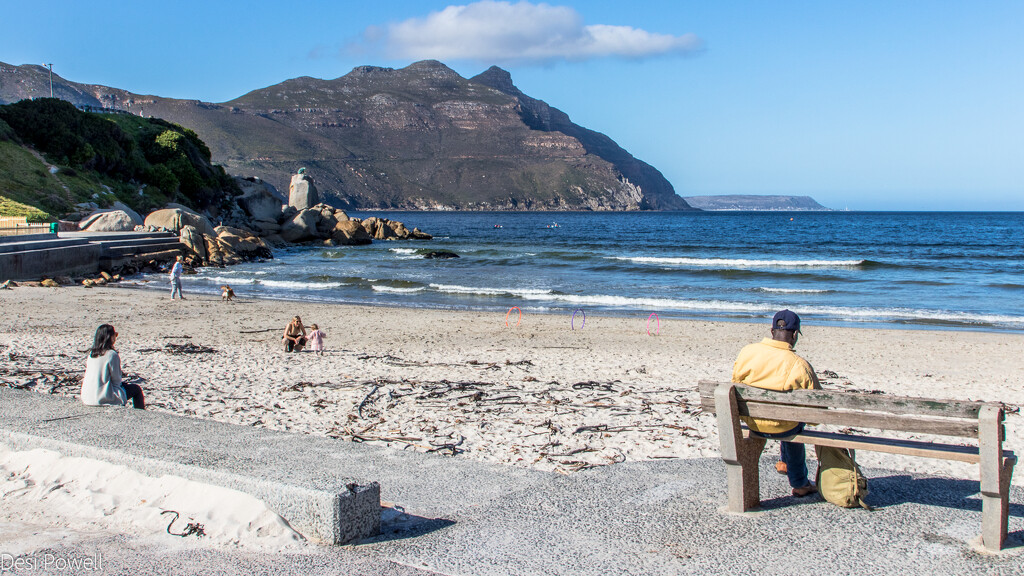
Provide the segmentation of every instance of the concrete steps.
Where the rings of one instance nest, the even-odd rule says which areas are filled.
[[[0,237],[0,282],[7,280],[32,280],[56,276],[98,273],[101,269],[109,271],[124,265],[152,260],[165,261],[183,253],[185,247],[172,232],[111,232],[103,233],[81,232],[62,232],[56,235],[38,235],[15,237]]]

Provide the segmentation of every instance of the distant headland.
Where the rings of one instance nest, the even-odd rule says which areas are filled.
[[[833,210],[820,204],[809,196],[769,195],[712,195],[710,196],[693,196],[684,198],[688,204],[697,209],[711,211],[830,211]]]

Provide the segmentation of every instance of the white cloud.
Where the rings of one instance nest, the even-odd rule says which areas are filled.
[[[413,18],[384,27],[367,29],[365,36],[369,42],[382,42],[384,52],[391,58],[453,60],[474,60],[486,62],[547,62],[561,60],[584,60],[611,56],[637,58],[667,54],[685,54],[700,50],[701,40],[692,34],[677,36],[653,33],[627,26],[607,25],[584,25],[580,14],[570,7],[539,4],[522,1],[514,4],[505,1],[483,0],[463,6],[450,6],[421,18]]]

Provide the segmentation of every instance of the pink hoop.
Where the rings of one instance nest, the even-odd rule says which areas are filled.
[[[647,334],[651,336],[650,329],[650,321],[652,317],[656,320],[656,330],[655,335],[660,335],[660,317],[655,313],[651,313],[647,320]]]
[[[522,318],[522,311],[517,305],[508,309],[506,316],[505,324],[507,328],[509,325],[509,317],[512,310],[518,310],[518,317],[517,321],[516,326],[520,325]]]

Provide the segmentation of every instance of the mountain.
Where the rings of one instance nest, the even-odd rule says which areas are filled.
[[[284,191],[297,168],[305,167],[326,199],[339,207],[365,209],[546,210],[692,210],[658,170],[632,156],[604,135],[573,124],[566,114],[518,91],[507,72],[495,67],[469,80],[437,61],[421,61],[401,69],[362,66],[335,80],[298,77],[219,104],[140,95],[114,88],[74,83],[53,75],[54,96],[81,106],[112,108],[167,120],[195,131],[211,150],[212,158],[234,175],[259,177]],[[49,95],[48,69],[36,65],[14,66],[0,63],[0,103]]]
[[[821,205],[809,196],[757,195],[715,195],[711,196],[698,196],[686,197],[685,199],[692,207],[702,210],[771,211],[830,211],[831,209]]]

